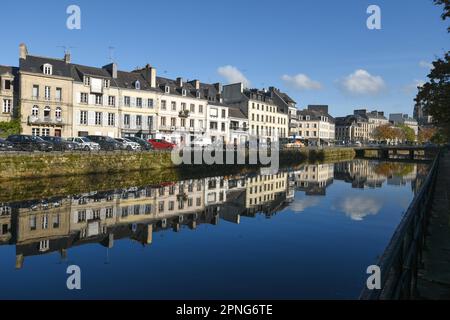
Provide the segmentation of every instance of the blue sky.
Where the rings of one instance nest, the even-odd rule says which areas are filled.
[[[0,11],[8,13],[2,16],[2,44],[0,52],[0,65],[18,65],[18,44],[25,41],[31,54],[58,57],[63,57],[63,49],[57,46],[72,46],[72,62],[100,67],[108,63],[109,47],[114,46],[114,57],[122,70],[129,70],[149,63],[156,67],[160,76],[196,79],[206,82],[227,82],[243,76],[255,87],[276,86],[290,94],[302,108],[309,104],[330,104],[331,115],[340,116],[350,113],[356,108],[380,109],[389,112],[413,113],[414,84],[425,80],[429,70],[428,64],[449,49],[449,36],[446,31],[447,23],[440,20],[441,8],[433,5],[431,0],[401,0],[289,1],[284,0],[172,1],[139,0],[129,1],[44,1],[3,2]],[[367,30],[367,7],[372,4],[380,5],[382,16],[382,30]],[[73,3],[81,7],[82,30],[68,30],[66,8]]]

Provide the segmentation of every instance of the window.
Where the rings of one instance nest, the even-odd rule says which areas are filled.
[[[181,119],[181,127],[184,127],[182,128],[186,127],[186,119]]]
[[[56,88],[56,99],[57,101],[61,101],[62,99],[62,88]]]
[[[32,98],[37,99],[39,96],[39,86],[37,85],[33,85],[32,94]]]
[[[166,110],[167,106],[167,104],[166,100],[162,100],[161,103],[161,108],[162,110]]]
[[[218,123],[216,122],[210,122],[210,129],[213,130],[217,130],[218,128]]]
[[[40,240],[39,247],[39,251],[42,252],[48,251],[50,247],[49,240],[42,240],[41,242]]]
[[[48,118],[50,117],[51,109],[49,106],[46,106],[44,109],[44,118]]]
[[[217,118],[218,116],[218,109],[216,108],[211,108],[210,112],[210,116],[214,118]]]
[[[203,105],[199,105],[199,113],[203,113]]]
[[[44,64],[43,67],[43,73],[46,75],[52,75],[52,66],[49,64]]]
[[[88,112],[86,111],[80,111],[80,124],[83,125],[87,125],[88,119]]]
[[[165,93],[170,93],[170,87],[169,86],[165,86]]]
[[[37,220],[36,216],[30,216],[29,224],[30,228],[31,232],[32,231],[36,230]]]
[[[130,106],[131,104],[131,98],[128,96],[124,96],[124,105],[126,106]]]
[[[115,114],[113,113],[109,113],[108,116],[108,125],[111,126],[115,126]]]
[[[166,117],[161,117],[161,126],[166,126]]]
[[[142,127],[142,117],[141,115],[137,115],[136,118],[136,126],[140,127],[141,125]]]
[[[103,103],[103,96],[100,94],[95,94],[95,104],[98,105],[102,105]]]
[[[194,128],[195,126],[195,120],[191,119],[190,122],[190,128]]]
[[[148,108],[153,108],[154,106],[154,100],[152,99],[148,99],[148,103],[146,104],[148,104]]]
[[[190,112],[195,113],[195,106],[196,105],[192,104],[190,106]]]
[[[225,124],[226,123],[222,123],[221,126],[221,131],[224,132],[226,131]]]
[[[48,216],[46,215],[45,214],[42,218],[41,222],[43,223],[41,225],[42,229],[46,230],[44,229],[48,229]]]
[[[176,102],[171,102],[171,109],[172,111],[176,111],[177,107],[176,106]]]
[[[182,96],[186,96],[187,94],[187,93],[186,89],[182,89]]]
[[[10,113],[11,111],[11,100],[9,99],[4,99],[3,102],[3,113]]]
[[[171,126],[174,127],[176,126],[176,118],[171,118]]]
[[[39,116],[39,107],[35,105],[34,107],[33,105],[32,112],[32,116],[37,117]]]
[[[79,210],[77,217],[77,223],[85,222],[86,220],[86,211],[84,210],[80,211]]]
[[[108,99],[108,105],[111,106],[115,106],[115,96],[109,96]]]
[[[141,85],[139,81],[136,81],[135,84],[135,88],[136,90],[140,90],[141,89]]]
[[[102,125],[102,120],[103,116],[102,112],[95,112],[95,125]]]
[[[50,129],[48,128],[43,128],[42,131],[42,136],[50,136]]]
[[[196,93],[196,97],[199,98],[201,98],[201,94],[200,91],[197,91]]]
[[[45,86],[45,98],[46,100],[50,100],[51,96],[51,88],[49,86]]]
[[[62,111],[61,107],[57,107],[55,113],[56,120],[57,119],[61,119],[62,115]]]
[[[89,86],[90,84],[90,77],[84,76],[84,85]]]
[[[109,88],[110,86],[110,80],[106,79],[104,81],[104,86],[105,88]]]
[[[223,109],[222,112],[222,118],[226,118],[226,110]]]
[[[136,106],[140,108],[142,108],[142,98],[136,98]]]
[[[203,127],[203,120],[199,120],[199,128],[202,129],[203,129],[204,125]]]
[[[88,93],[80,93],[80,103],[87,104],[88,102]]]
[[[129,126],[130,124],[130,116],[129,114],[125,114],[124,117],[124,124],[125,126]]]
[[[147,119],[147,123],[149,130],[153,130],[153,116],[148,116]]]
[[[4,90],[11,90],[12,83],[11,80],[5,80],[4,83]]]

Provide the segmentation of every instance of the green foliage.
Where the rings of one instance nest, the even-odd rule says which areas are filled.
[[[409,142],[413,142],[416,140],[416,136],[414,130],[411,128],[405,125],[397,125],[398,129],[400,129],[400,137],[401,139]]]
[[[10,135],[16,134],[20,134],[21,130],[21,125],[19,120],[12,120],[8,122],[0,122],[0,137],[2,138],[6,138]]]
[[[438,130],[431,139],[431,142],[437,144],[443,144],[447,143],[448,139],[448,135],[442,130]]]

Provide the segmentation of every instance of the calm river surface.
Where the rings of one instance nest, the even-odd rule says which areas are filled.
[[[425,164],[382,162],[363,160],[333,164],[305,165],[275,173],[261,173],[203,178],[66,196],[18,202],[0,203],[0,299],[80,299],[101,298],[124,299],[253,299],[272,298],[307,299],[316,298],[339,299],[357,298],[365,284],[367,267],[376,263],[417,191],[425,179],[429,166]],[[81,268],[81,290],[69,291],[66,285],[67,267],[74,264]]]

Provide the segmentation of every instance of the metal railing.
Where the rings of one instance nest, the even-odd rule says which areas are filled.
[[[414,199],[396,230],[389,244],[385,250],[378,263],[381,271],[381,290],[371,290],[366,287],[360,295],[360,300],[404,300],[414,298],[416,293],[418,272],[422,258],[422,254],[425,242],[426,231],[430,215],[432,199],[435,192],[435,188],[441,153],[439,152],[421,189]]]

